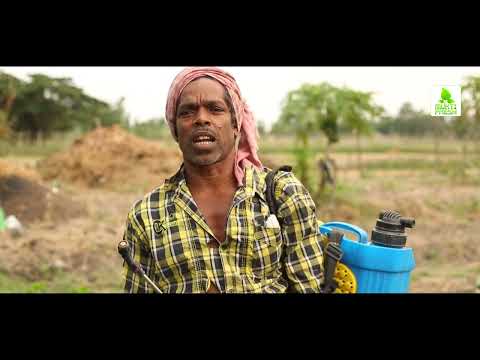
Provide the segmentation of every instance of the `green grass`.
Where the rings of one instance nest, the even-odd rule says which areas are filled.
[[[78,138],[83,135],[77,131],[64,134],[54,134],[51,138],[44,140],[31,142],[27,140],[8,141],[0,140],[0,157],[16,156],[27,157],[45,157],[57,152],[62,151],[67,148]]]
[[[144,124],[141,123],[137,125],[125,130],[129,131],[136,136],[146,139],[153,140],[163,140],[172,139],[169,128],[164,124],[160,125]]]
[[[362,182],[361,181],[353,183],[338,182],[336,188],[327,187],[325,192],[321,195],[318,195],[314,198],[321,216],[323,209],[332,206],[337,207],[341,205],[351,209],[355,209],[359,216],[358,222],[368,222],[372,219],[375,219],[378,214],[378,209],[369,202],[363,195],[365,191]]]
[[[431,270],[423,269],[419,269],[415,271],[412,271],[411,276],[411,281],[416,281],[422,278],[429,277],[432,275]]]
[[[407,144],[399,146],[384,144],[377,144],[373,143],[361,148],[362,153],[380,153],[391,152],[409,154],[435,154],[435,150],[428,147],[411,145]],[[260,143],[259,147],[261,152],[273,154],[295,153],[296,149],[295,145],[289,145],[280,147],[274,144],[264,144]],[[356,154],[358,151],[356,147],[347,145],[337,145],[332,148],[334,153],[345,154]],[[440,155],[453,154],[461,154],[461,150],[451,147],[448,148],[441,149],[436,153]],[[318,145],[312,145],[310,151],[316,153],[321,153],[325,151],[325,146],[317,144]],[[466,154],[479,154],[478,152],[471,150]]]
[[[411,153],[436,154],[433,138],[413,138],[393,136],[374,136],[370,138],[362,138],[360,143],[362,152],[367,153],[382,153],[386,152]],[[277,154],[282,153],[294,153],[296,148],[295,141],[293,136],[274,136],[270,135],[260,139],[259,144],[260,150],[265,153]],[[341,138],[339,142],[333,145],[332,150],[335,153],[357,153],[357,146],[354,138],[346,136]],[[462,143],[454,139],[443,139],[440,144],[437,151],[438,154],[461,154],[462,150]],[[310,140],[310,147],[312,152],[323,152],[325,149],[325,138],[317,136],[312,136]],[[467,154],[479,154],[480,150],[478,146],[468,145]]]
[[[13,156],[18,157],[31,157],[40,158],[47,157],[55,153],[64,151],[72,145],[76,139],[80,138],[85,135],[78,131],[71,131],[73,132],[54,134],[49,139],[31,141],[24,139],[10,140],[0,139],[0,157],[9,157]],[[175,142],[169,133],[167,133],[165,129],[152,131],[143,129],[137,129],[135,130],[131,130],[131,133],[144,139],[161,141],[168,146],[175,146]]]
[[[109,281],[104,281],[90,282],[80,279],[72,274],[64,272],[59,272],[52,276],[47,276],[48,280],[32,281],[19,276],[14,276],[0,271],[0,293],[71,293],[75,294],[82,293],[109,292],[122,292],[121,284],[116,278]]]
[[[450,210],[453,214],[462,219],[471,214],[480,214],[480,198],[472,198],[467,201],[463,202],[455,202],[455,203],[451,205]]]
[[[55,134],[50,138],[45,140],[32,142],[25,140],[10,141],[0,140],[0,156],[4,157],[9,155],[22,156],[47,156],[53,153],[64,150],[72,144],[74,140],[82,136],[81,132],[73,131],[63,134]],[[374,136],[373,138],[361,138],[362,153],[382,153],[386,152],[435,154],[433,139],[429,138],[403,138],[396,136]],[[294,154],[297,150],[294,136],[278,136],[268,135],[258,139],[260,153],[271,154]],[[167,127],[139,127],[129,130],[135,135],[147,139],[167,141],[173,141]],[[341,138],[339,142],[333,145],[332,152],[347,154],[357,152],[355,139],[347,136]],[[438,150],[438,154],[461,154],[462,143],[456,140],[443,140]],[[325,151],[325,138],[315,135],[310,138],[311,147],[310,151],[313,155]],[[468,154],[479,154],[480,147],[469,145]]]
[[[438,167],[438,165],[435,161],[414,159],[399,159],[395,160],[384,160],[370,161],[363,164],[363,168],[370,170],[430,170],[434,169]]]
[[[31,281],[18,276],[12,276],[2,272],[0,272],[0,293],[88,293],[92,292],[92,289],[82,282],[65,273],[57,274],[51,281]]]
[[[395,159],[393,160],[382,160],[370,161],[363,164],[363,167],[370,170],[438,170],[439,172],[447,174],[459,168],[480,168],[480,162],[477,160],[471,161],[464,165],[461,160],[454,160],[440,161],[416,159]]]

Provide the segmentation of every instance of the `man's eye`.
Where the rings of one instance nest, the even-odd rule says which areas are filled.
[[[225,110],[221,107],[217,106],[213,106],[211,109],[212,111],[217,112],[222,112]]]
[[[182,110],[179,112],[179,116],[186,116],[192,114],[193,111],[191,110]]]

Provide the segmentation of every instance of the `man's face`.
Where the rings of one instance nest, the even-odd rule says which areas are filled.
[[[220,83],[212,79],[200,78],[188,84],[184,89],[178,102],[176,118],[177,139],[185,161],[195,165],[210,165],[224,160],[235,148],[235,138],[237,131],[232,124],[232,119],[229,108],[225,99],[225,89]]]

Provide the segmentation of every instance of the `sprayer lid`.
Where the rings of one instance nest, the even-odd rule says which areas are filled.
[[[415,224],[415,220],[411,218],[404,218],[396,211],[387,210],[381,212],[377,220],[376,225],[372,232],[371,240],[374,244],[382,246],[400,248],[405,246],[407,237],[405,233],[405,227],[413,228]]]

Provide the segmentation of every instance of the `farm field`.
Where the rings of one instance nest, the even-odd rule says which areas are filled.
[[[176,145],[171,139],[147,140],[133,136],[118,127],[97,129],[83,136],[57,138],[38,144],[23,144],[8,148],[3,143],[0,161],[0,195],[7,196],[7,205],[25,226],[25,232],[19,236],[0,232],[0,293],[60,292],[122,293],[121,259],[115,248],[121,239],[127,211],[134,202],[175,172],[181,161]],[[480,288],[480,152],[476,144],[470,143],[466,155],[462,151],[462,144],[453,140],[441,141],[436,148],[433,140],[375,136],[362,139],[361,168],[359,168],[354,139],[344,139],[332,149],[331,156],[337,164],[337,187],[328,187],[321,196],[313,192],[317,206],[317,218],[322,221],[344,221],[360,226],[370,234],[379,212],[384,209],[398,210],[402,215],[415,218],[417,227],[408,231],[407,245],[413,248],[417,265],[412,274],[410,291],[414,293],[477,292]],[[270,135],[260,139],[260,157],[266,166],[272,167],[295,162],[293,137],[275,137]],[[316,162],[322,155],[323,142],[319,139],[314,143],[311,164],[312,184],[319,183]],[[12,187],[22,189],[23,198],[15,199],[11,192],[7,193]],[[25,208],[25,204],[35,205],[36,213]]]

